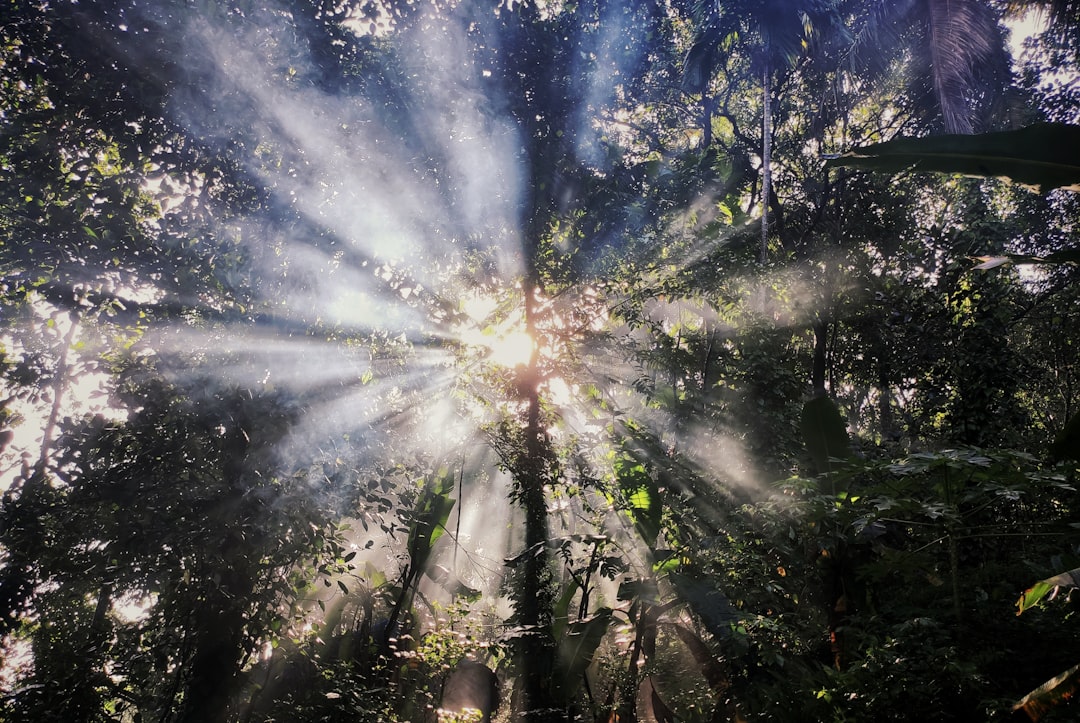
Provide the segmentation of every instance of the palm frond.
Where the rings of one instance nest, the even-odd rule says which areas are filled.
[[[897,54],[896,49],[902,45],[904,36],[909,32],[911,24],[910,18],[916,9],[916,0],[879,0],[870,5],[867,11],[856,20],[854,37],[847,55],[849,64],[853,71],[871,80],[881,77],[889,68]]]
[[[694,0],[689,6],[689,16],[695,29],[692,44],[684,60],[682,82],[682,87],[685,92],[696,94],[704,93],[715,71],[719,55],[719,47],[729,30],[722,25],[717,3],[713,0]]]
[[[996,15],[983,0],[925,0],[927,12],[928,40],[933,86],[946,128],[950,133],[972,133],[974,127],[969,99],[975,86],[977,69],[995,62],[1005,51]]]

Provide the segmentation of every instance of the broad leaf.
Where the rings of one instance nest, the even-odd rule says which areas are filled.
[[[445,531],[445,525],[456,502],[450,495],[454,487],[454,477],[452,473],[441,469],[436,476],[425,481],[425,488],[413,512],[413,522],[410,528],[409,543],[411,566],[418,571],[424,569],[435,544]]]
[[[1050,448],[1050,453],[1055,460],[1067,460],[1080,461],[1080,412],[1070,418],[1062,430],[1055,439]]]
[[[387,583],[387,579],[386,575],[383,571],[376,567],[369,561],[366,561],[364,567],[363,576],[368,582],[372,588],[379,588]]]
[[[646,545],[651,549],[655,549],[656,541],[661,529],[663,509],[662,498],[657,484],[644,466],[629,456],[625,455],[616,459],[614,466],[615,474],[624,497],[629,504],[627,512]]]
[[[1077,665],[1043,684],[1039,688],[1035,689],[1014,705],[1013,711],[1022,710],[1026,713],[1032,721],[1038,721],[1051,709],[1069,700],[1080,688],[1080,665]]]
[[[425,571],[427,576],[439,585],[455,599],[463,598],[468,602],[477,602],[482,596],[481,591],[469,586],[445,567],[441,565],[434,565]]]
[[[836,403],[830,397],[816,397],[806,402],[802,411],[801,426],[804,443],[813,463],[815,472],[819,474],[828,473],[831,469],[830,460],[834,458],[847,458],[851,456],[850,443],[845,423]]]
[[[558,670],[556,679],[565,701],[571,700],[581,685],[585,671],[592,661],[595,653],[608,629],[612,619],[612,610],[608,608],[601,608],[593,616],[568,624],[566,633],[558,642]]]
[[[556,602],[553,608],[553,614],[552,633],[555,640],[561,640],[565,632],[569,619],[569,608],[573,598],[580,586],[576,580],[571,579]]]
[[[973,268],[976,270],[989,270],[1007,264],[1029,265],[1038,264],[1055,265],[1080,263],[1080,247],[1069,247],[1043,257],[1017,254],[1008,254],[997,256],[989,256],[977,257],[981,263]]]
[[[912,138],[899,138],[886,142],[853,149],[839,156],[827,160],[826,167],[850,167],[890,173],[909,171],[952,173],[970,176],[1005,178],[1041,191],[1057,188],[1080,192],[1080,126],[1060,123],[1040,123],[1018,130],[972,135],[946,135]]]
[[[1049,594],[1051,599],[1056,595],[1058,590],[1063,587],[1069,588],[1080,587],[1080,568],[1076,568],[1067,572],[1039,581],[1024,592],[1016,603],[1018,610],[1016,614],[1020,615],[1040,602]]]
[[[678,719],[673,711],[667,705],[659,695],[655,687],[650,681],[651,692],[650,696],[651,712],[657,723],[676,723]]]
[[[710,634],[719,639],[727,639],[731,637],[732,626],[741,619],[740,613],[723,593],[717,589],[714,581],[697,576],[683,573],[674,572],[669,574],[669,579],[676,589],[679,595],[699,618]]]
[[[672,623],[668,625],[676,634],[685,645],[699,667],[700,671],[711,688],[716,691],[725,691],[730,685],[730,680],[721,657],[715,654],[699,635],[688,627],[679,623]]]
[[[654,578],[641,578],[637,579],[627,578],[620,583],[617,594],[617,600],[644,603],[648,605],[657,605],[661,602],[659,588]]]

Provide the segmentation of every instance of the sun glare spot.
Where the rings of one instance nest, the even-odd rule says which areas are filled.
[[[512,367],[523,366],[528,364],[533,352],[534,343],[532,339],[526,332],[514,330],[494,337],[484,343],[491,350],[487,358],[494,364],[506,367]]]
[[[149,596],[137,597],[128,595],[114,601],[113,610],[116,616],[124,623],[136,623],[146,618],[149,614],[156,601],[156,596]]]
[[[468,317],[470,321],[454,330],[457,338],[463,343],[468,346],[487,350],[484,354],[487,361],[495,365],[510,368],[527,365],[532,357],[535,344],[533,339],[522,327],[522,321],[520,313],[513,314],[508,318],[496,323],[490,323],[490,318],[497,312],[498,302],[492,297],[480,294],[472,294],[461,303],[461,309]]]

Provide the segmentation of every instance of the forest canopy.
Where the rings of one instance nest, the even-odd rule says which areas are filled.
[[[1074,0],[659,0],[333,0],[97,0],[10,0],[0,14],[0,722],[593,722],[1074,720],[1080,681],[1080,283],[1080,5]]]

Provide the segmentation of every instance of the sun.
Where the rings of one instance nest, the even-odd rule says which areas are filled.
[[[481,294],[473,294],[462,303],[462,309],[470,320],[454,330],[459,341],[470,347],[479,349],[488,363],[507,368],[526,366],[532,361],[535,348],[535,341],[524,329],[524,321],[520,313],[512,313],[496,322],[492,323],[498,304],[494,297]]]
[[[489,351],[487,358],[492,364],[510,368],[528,365],[532,357],[534,348],[534,341],[529,334],[521,330],[510,330],[485,340],[484,345],[488,347]]]

